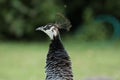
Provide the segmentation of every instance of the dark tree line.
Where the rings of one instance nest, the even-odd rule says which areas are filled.
[[[93,1],[87,0],[0,0],[0,38],[1,40],[8,39],[28,39],[28,40],[32,38],[33,40],[38,38],[38,36],[36,36],[35,28],[38,26],[44,25],[50,22],[54,22],[55,20],[55,14],[59,12],[63,14],[68,18],[69,18],[73,26],[71,32],[75,32],[80,26],[88,20],[89,23],[90,19],[88,18],[90,18],[100,14],[109,14],[114,16],[119,19],[120,19],[120,0],[91,0]],[[92,15],[88,15],[92,13]],[[88,16],[88,17],[84,17],[84,16]],[[41,36],[44,34],[40,34]],[[85,15],[86,13],[87,12],[87,15]],[[89,11],[90,9],[91,11],[91,12]],[[86,11],[88,10],[88,12]],[[79,31],[78,32],[79,34]]]

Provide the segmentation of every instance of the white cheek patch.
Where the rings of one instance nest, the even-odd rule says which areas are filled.
[[[52,39],[53,39],[53,35],[54,35],[52,31],[50,30],[46,30],[45,33]]]
[[[54,33],[52,30],[54,27],[51,27],[50,30],[43,31],[51,38],[49,39],[53,39]]]
[[[54,28],[54,26],[49,29],[51,30],[44,30],[44,32],[51,38],[49,39],[53,39],[54,36],[57,36],[57,32]]]

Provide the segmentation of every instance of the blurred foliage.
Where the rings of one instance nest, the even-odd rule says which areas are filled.
[[[81,34],[89,40],[89,36],[93,36],[97,38],[95,39],[101,38],[99,39],[103,39],[105,38],[106,30],[104,26],[106,26],[106,25],[99,23],[98,24],[94,23],[93,18],[98,15],[101,14],[109,14],[114,16],[118,19],[120,19],[120,0],[115,0],[117,1],[111,0],[95,0],[91,1],[81,0],[73,0],[75,1],[67,0],[59,0],[61,1],[55,0],[0,0],[0,39],[22,39],[37,39],[38,37],[36,34],[35,29],[38,25],[39,26],[46,24],[50,22],[55,22],[56,13],[60,12],[61,13],[66,14],[66,15],[70,20],[73,26],[71,32],[74,32],[75,30],[76,36],[80,37]],[[82,34],[81,28],[83,29],[82,23],[85,24],[84,30]],[[84,36],[84,34],[90,35],[88,36]],[[40,34],[41,37],[44,34]],[[98,26],[102,26],[103,27],[98,27]],[[96,30],[100,29],[99,30],[99,31]]]
[[[0,26],[1,24],[0,31],[0,35],[5,36],[3,37],[7,37],[9,36],[15,38],[19,38],[28,37],[34,35],[35,27],[37,27],[39,25],[44,24],[49,22],[54,21],[55,17],[54,15],[59,11],[62,12],[64,12],[64,9],[61,8],[60,4],[56,4],[56,1],[54,0],[43,0],[45,1],[39,0],[9,0],[11,1],[7,0],[1,0],[0,3],[0,10],[1,8],[0,17]]]
[[[102,40],[104,40],[107,36],[106,32],[107,32],[104,24],[97,22],[94,21],[93,16],[93,12],[91,8],[86,8],[86,9],[83,14],[83,18],[84,24],[83,22],[82,28],[78,29],[76,32],[76,38],[80,40],[87,41]]]

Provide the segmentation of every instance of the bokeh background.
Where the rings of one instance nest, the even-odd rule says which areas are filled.
[[[65,17],[69,19],[72,25],[72,27],[68,33],[66,30],[60,30],[63,43],[69,54],[71,58],[72,62],[73,71],[75,80],[84,80],[82,79],[93,77],[93,78],[100,77],[100,78],[107,77],[114,80],[120,80],[120,58],[119,60],[120,54],[120,0],[0,0],[0,80],[44,80],[45,78],[45,67],[44,69],[47,51],[49,47],[49,38],[42,32],[35,31],[36,27],[48,24],[49,23],[58,21],[59,23],[59,19],[58,17],[56,21],[56,14],[59,13],[63,14]]]

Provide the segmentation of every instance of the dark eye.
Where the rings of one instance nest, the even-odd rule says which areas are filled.
[[[51,25],[46,25],[44,28],[44,30],[48,30],[53,26]]]

